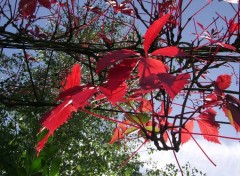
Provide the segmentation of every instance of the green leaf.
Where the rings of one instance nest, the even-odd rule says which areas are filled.
[[[49,176],[58,176],[59,174],[59,169],[61,162],[62,161],[58,158],[55,158],[52,162],[50,167]]]
[[[41,141],[46,135],[48,132],[48,130],[46,128],[42,130],[37,136],[37,142]]]
[[[148,131],[152,132],[153,128],[152,126],[145,126],[145,129]],[[160,132],[160,128],[156,127],[155,127],[154,131],[156,132]]]
[[[54,145],[52,145],[48,147],[46,151],[46,155],[49,157],[50,157],[56,154],[58,150],[58,147]]]
[[[150,116],[149,116],[146,114],[141,113],[141,114],[136,115],[138,116],[134,115],[128,115],[131,116],[127,119],[134,123],[138,124],[142,125],[140,124],[145,124],[146,123],[150,120]]]
[[[137,128],[133,127],[128,128],[124,133],[126,134],[129,134],[137,130]]]
[[[40,156],[33,161],[31,166],[30,167],[30,173],[33,174],[41,170],[42,168],[42,160],[44,157],[45,156]]]

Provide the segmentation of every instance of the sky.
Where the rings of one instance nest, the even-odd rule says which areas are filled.
[[[216,165],[216,167],[211,163],[197,146],[193,140],[181,146],[180,150],[177,154],[176,152],[180,165],[184,165],[189,161],[192,168],[196,168],[209,176],[239,176],[240,168],[240,163],[239,165],[240,157],[240,141],[223,141],[221,145],[212,143],[202,139],[197,140],[201,146],[207,154]],[[151,155],[148,154],[146,148],[142,148],[139,152],[141,161],[147,161],[152,160],[153,162],[157,162],[157,166],[160,170],[160,168],[164,168],[166,164],[174,163],[177,167],[177,164],[172,151],[159,151],[155,152]],[[152,167],[149,165],[145,165],[143,169],[149,169]]]
[[[184,165],[188,162],[190,162],[192,168],[194,167],[204,172],[209,176],[240,176],[240,141],[236,140],[226,140],[220,139],[221,145],[209,142],[205,140],[201,137],[197,137],[198,142],[207,154],[216,165],[216,167],[212,164],[198,147],[194,141],[192,140],[185,144],[181,146],[180,150],[177,155],[180,165]],[[211,5],[206,8],[207,12],[201,13],[194,19],[205,26],[207,26],[211,21],[213,16],[217,17],[215,11],[229,19],[234,15],[234,13],[230,5],[224,1],[220,2],[217,0],[215,0]],[[169,151],[157,151],[150,155],[149,155],[145,146],[139,152],[141,161],[147,161],[152,160],[152,162],[156,162],[159,169],[164,168],[166,164],[172,163],[177,165],[176,161],[174,157],[173,152]],[[232,126],[228,125],[221,125],[220,132],[222,134],[233,137],[240,138],[240,134],[235,131]],[[209,73],[209,77],[210,77],[214,80],[218,75],[223,74],[231,74],[233,73],[232,69],[228,68],[224,68],[219,71],[213,73]],[[194,0],[195,5],[191,7],[186,15],[196,11],[196,9],[204,5],[208,0]],[[231,85],[230,90],[238,91],[238,81],[234,78]],[[217,116],[218,120],[228,121],[224,114],[219,111]],[[191,41],[191,36],[194,38],[193,34],[191,34],[191,29],[185,33],[184,37],[188,37]],[[235,64],[234,67],[237,74],[239,70],[239,64]],[[144,170],[150,167],[149,165],[145,165],[143,169]],[[233,4],[234,8],[238,6],[238,4]]]

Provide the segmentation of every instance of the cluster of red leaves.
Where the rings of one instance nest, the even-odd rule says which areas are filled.
[[[32,16],[36,9],[38,3],[42,6],[49,9],[51,8],[51,4],[56,3],[56,1],[54,0],[20,0],[18,10],[20,14],[24,17],[28,16]]]
[[[187,84],[190,77],[190,74],[180,74],[175,76],[168,73],[168,68],[162,61],[147,57],[142,57],[138,52],[122,49],[124,50],[114,51],[107,54],[97,63],[96,74],[111,66],[107,79],[107,83],[103,85],[93,87],[88,85],[84,85],[80,86],[80,82],[81,73],[79,64],[74,65],[70,73],[66,78],[66,82],[57,100],[62,102],[59,105],[48,112],[42,117],[42,125],[49,130],[51,134],[64,123],[69,119],[72,113],[88,105],[88,101],[95,93],[99,97],[106,98],[112,105],[116,105],[119,102],[127,102],[126,96],[126,92],[129,88],[126,82],[129,78],[133,70],[137,69],[138,73],[140,89],[144,91],[145,94],[156,89],[164,89],[172,99],[183,89],[185,84]],[[147,55],[148,49],[155,38],[167,21],[171,14],[167,14],[155,22],[147,31],[145,35],[144,49]],[[135,130],[140,129],[140,125],[147,125],[146,130],[153,126],[149,116],[149,118],[142,114],[141,117],[128,117],[128,121],[132,123],[126,122],[130,127],[135,126]],[[159,49],[153,52],[152,55],[159,55],[171,57],[182,56],[187,54],[176,47],[171,46],[165,48]],[[120,125],[121,127],[115,129],[114,138],[117,136],[122,137],[122,133],[128,128],[126,126]],[[44,145],[43,144],[47,140],[44,137],[44,140],[40,141],[37,148],[39,152]],[[132,101],[139,98],[136,94],[134,99],[132,96]],[[161,127],[159,126],[155,126],[155,131]],[[145,116],[145,121],[141,118]],[[113,139],[111,143],[116,140]],[[144,110],[143,106],[142,110]]]
[[[189,82],[190,78],[190,74],[186,73],[180,73],[177,75],[170,74],[168,66],[162,61],[150,56],[158,56],[171,58],[174,57],[183,57],[189,55],[176,46],[170,46],[158,49],[148,54],[149,49],[156,38],[171,17],[171,12],[155,21],[146,31],[143,46],[145,53],[145,57],[134,51],[125,49],[109,52],[98,61],[96,68],[97,75],[104,70],[108,71],[106,83],[98,86],[86,85],[81,85],[81,70],[79,64],[74,65],[71,71],[68,75],[60,94],[56,100],[61,102],[59,105],[43,115],[41,120],[43,127],[49,131],[45,137],[38,143],[37,147],[38,153],[43,148],[49,136],[53,135],[54,131],[66,122],[70,118],[72,113],[78,110],[84,110],[86,106],[91,105],[91,99],[96,101],[104,99],[112,105],[117,107],[124,113],[126,117],[122,122],[118,122],[117,126],[114,130],[110,145],[117,141],[125,139],[127,136],[137,132],[138,137],[144,137],[147,141],[156,133],[161,134],[162,138],[166,143],[169,138],[167,134],[174,133],[181,133],[181,144],[185,143],[192,138],[194,127],[194,123],[198,124],[201,134],[206,140],[217,143],[221,143],[218,138],[219,134],[218,130],[219,126],[215,120],[216,112],[212,107],[221,106],[232,124],[238,132],[240,129],[239,111],[240,101],[230,95],[224,95],[223,91],[229,87],[231,83],[231,75],[220,75],[215,82],[215,91],[207,97],[204,106],[206,109],[197,116],[186,120],[184,125],[180,127],[175,127],[175,125],[168,122],[166,118],[171,111],[171,107],[166,108],[163,102],[160,111],[154,110],[154,105],[153,100],[148,100],[142,97],[147,94],[151,94],[154,91],[158,90],[165,91],[172,102],[176,97]],[[135,114],[127,114],[119,105],[122,101],[129,106]],[[123,11],[127,2],[121,6],[115,1],[107,1],[117,10]],[[135,82],[139,84],[133,89],[127,84],[130,79],[133,72],[135,72]],[[130,101],[138,102],[139,106],[132,107]],[[220,43],[225,47],[231,49],[230,47]]]

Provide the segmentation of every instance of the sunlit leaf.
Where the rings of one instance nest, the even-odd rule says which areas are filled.
[[[127,88],[127,84],[124,82],[114,90],[109,90],[108,88],[100,86],[99,89],[108,99],[114,106],[117,102],[122,101],[124,100],[123,96],[125,95]]]
[[[166,65],[164,65],[162,61],[155,59],[147,58],[143,58],[145,59],[142,59],[138,66],[139,76],[141,78],[146,77],[153,74],[164,73],[166,73],[168,69]]]
[[[169,46],[171,47],[167,47],[158,49],[151,53],[153,55],[157,55],[158,57],[158,55],[162,56],[173,57],[180,57],[188,55],[183,51],[179,49],[180,48],[173,46]]]
[[[155,21],[147,30],[144,37],[145,37],[145,39],[143,45],[145,53],[147,53],[152,43],[158,35],[161,30],[166,23],[169,18],[170,18],[171,14],[168,14],[164,16]]]
[[[124,136],[124,135],[121,130],[121,128],[120,130],[117,126],[114,130],[114,133],[109,143],[109,144],[113,144],[114,143],[118,140],[122,139]]]
[[[176,76],[170,75],[172,74],[164,73],[160,73],[162,74],[158,74],[158,77],[161,82],[161,84],[171,98],[172,99],[174,99],[177,94],[183,89],[186,84],[188,84],[190,76],[189,74],[180,74]]]
[[[128,120],[136,124],[142,125],[143,124],[147,123],[151,118],[149,115],[141,113],[142,114],[133,115],[129,114],[131,115],[127,116]]]
[[[201,132],[202,134],[206,134],[207,135],[203,135],[204,139],[215,143],[219,143],[220,145],[220,142],[217,136],[219,135],[219,129],[218,131],[219,125],[215,120],[216,111],[212,110],[214,109],[209,109],[203,112],[199,115],[199,119],[197,119],[198,124]],[[215,135],[213,136],[207,136],[209,135]]]
[[[139,129],[135,127],[131,127],[129,128],[124,132],[126,135],[131,133]]]
[[[121,49],[123,50],[121,50],[110,52],[101,59],[99,61],[97,64],[96,72],[98,73],[102,71],[104,69],[110,66],[111,65],[112,65],[118,61],[129,58],[129,57],[133,57],[138,55],[139,54],[131,50]]]
[[[152,132],[153,128],[153,126],[145,126],[144,128],[148,131]],[[158,133],[159,131],[160,133],[160,128],[156,127],[154,127],[154,132]]]
[[[74,107],[74,108],[79,109],[77,108],[82,108],[87,105],[88,105],[88,101],[93,95],[97,91],[96,88],[92,87],[90,87],[86,89],[81,91],[82,92],[79,92],[72,96],[71,101],[71,102]]]
[[[194,125],[194,121],[192,120],[187,120],[189,121],[185,124],[185,128],[182,129],[181,138],[181,143],[183,144],[187,142],[191,139],[191,135],[190,135],[193,131]]]
[[[67,90],[76,86],[79,86],[81,83],[81,69],[79,64],[77,64],[73,65],[73,66],[70,73],[67,75],[66,82],[63,88],[63,90]]]

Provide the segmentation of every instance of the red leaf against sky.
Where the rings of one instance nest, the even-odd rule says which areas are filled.
[[[66,90],[76,86],[78,86],[82,83],[80,82],[81,80],[81,69],[79,64],[77,64],[73,65],[73,66],[70,73],[68,75],[66,79],[66,82],[63,88],[63,90]]]
[[[33,15],[34,11],[35,12],[37,4],[37,0],[20,0],[19,5],[19,6],[18,10],[20,14],[24,17]]]
[[[167,47],[158,49],[151,53],[153,55],[157,55],[171,57],[180,57],[188,55],[183,51],[179,49],[180,48],[173,46],[169,46],[171,47]]]
[[[39,4],[46,8],[50,9],[51,8],[51,4],[50,0],[38,0]]]
[[[99,72],[120,60],[125,59],[131,57],[137,56],[139,54],[131,50],[121,49],[123,50],[121,50],[110,52],[101,59],[99,61],[97,64],[96,72],[99,73]]]
[[[114,106],[117,102],[125,100],[123,98],[124,94],[125,95],[127,89],[127,85],[124,81],[119,87],[118,85],[118,88],[114,90],[110,90],[107,88],[100,86],[99,89],[108,99]]]
[[[222,100],[218,98],[217,94],[215,93],[211,93],[213,94],[210,94],[207,96],[206,97],[204,100],[204,105],[202,105],[206,108],[207,107],[214,107],[215,105],[215,107],[221,104],[222,104]]]
[[[215,122],[215,119],[216,111],[212,110],[214,109],[209,109],[203,112],[199,115],[199,119],[197,119],[198,124],[201,132],[202,134],[206,134],[207,135],[203,135],[204,139],[205,139],[212,142],[219,143],[220,145],[220,142],[217,136],[219,135],[219,130],[218,132],[219,124]],[[216,135],[214,136],[207,136],[209,135]]]
[[[171,16],[171,12],[170,14],[167,14],[164,16],[155,21],[147,30],[144,37],[145,39],[143,45],[145,53],[147,53],[152,43],[158,35],[161,30],[166,23],[170,16]]]
[[[182,129],[181,138],[181,143],[183,144],[187,142],[191,139],[191,135],[188,133],[192,133],[193,131],[194,125],[194,121],[192,120],[188,120],[188,121],[185,125],[185,130],[184,128]]]
[[[233,46],[228,44],[222,43],[216,43],[223,47],[234,51],[237,49]]]
[[[231,82],[231,76],[226,74],[224,74],[219,76],[218,75],[216,82],[215,83],[216,87],[220,89],[220,90],[224,90],[228,88],[230,86]]]
[[[236,24],[232,19],[229,21],[229,32],[232,36],[233,33],[238,31],[239,30],[239,26],[240,26],[237,22]]]
[[[172,74],[165,73],[162,73],[158,74],[158,77],[161,82],[161,85],[166,91],[171,98],[172,99],[184,88],[185,84],[187,84],[189,82],[190,74],[180,74],[176,76],[170,75]]]
[[[128,59],[124,60],[119,64],[110,69],[108,77],[109,81],[108,80],[107,86],[109,90],[114,90],[125,81],[130,76],[131,72],[135,66],[137,62],[137,59]]]

